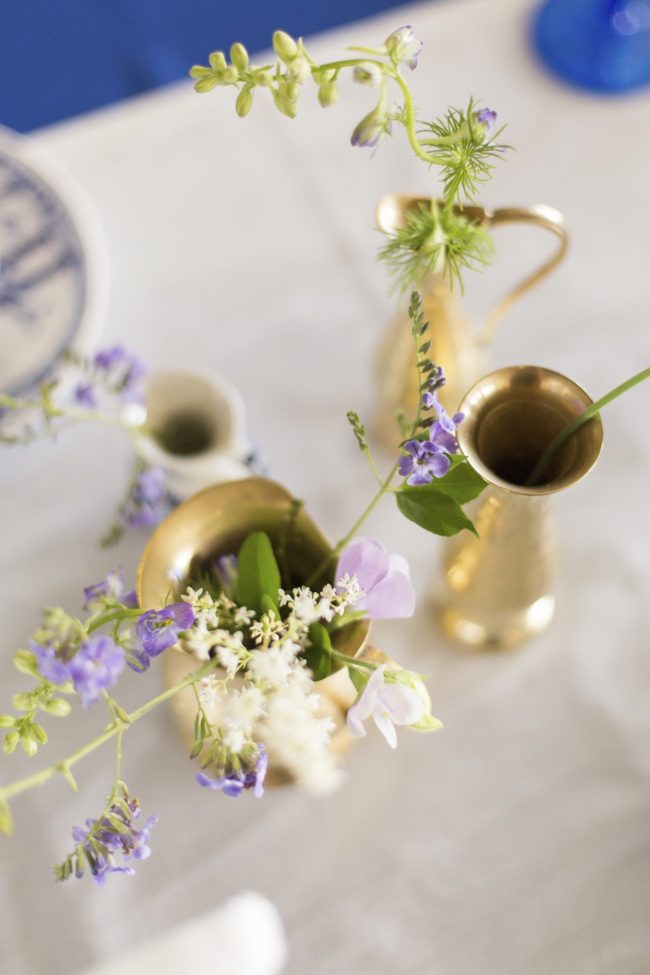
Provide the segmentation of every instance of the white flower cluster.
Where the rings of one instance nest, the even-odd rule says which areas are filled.
[[[316,621],[328,622],[354,605],[364,594],[355,577],[345,577],[334,587],[328,584],[319,593],[302,586],[287,592],[280,590],[279,602],[287,616],[281,618],[271,610],[257,618],[253,612],[238,606],[224,593],[214,598],[206,591],[189,589],[181,598],[192,606],[197,621],[183,636],[181,647],[201,660],[216,658],[225,674],[205,677],[198,688],[200,702],[210,724],[214,753],[220,764],[234,766],[261,745],[265,746],[271,764],[284,770],[310,791],[323,792],[335,787],[340,777],[336,759],[329,746],[336,722],[321,712],[321,702],[310,672],[305,663],[304,652],[309,647],[309,626]]]

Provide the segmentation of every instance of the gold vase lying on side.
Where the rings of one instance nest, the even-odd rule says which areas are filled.
[[[430,357],[445,368],[447,382],[440,394],[441,401],[450,413],[456,412],[462,394],[488,369],[487,350],[503,317],[515,302],[546,277],[562,260],[569,244],[562,215],[550,206],[538,205],[527,208],[509,207],[492,211],[476,206],[463,207],[461,212],[487,229],[508,224],[530,224],[552,232],[557,239],[557,246],[551,257],[510,291],[492,310],[482,327],[474,327],[457,297],[441,274],[429,276],[421,286],[423,314],[430,327],[427,337],[431,339]],[[393,449],[401,438],[395,416],[402,409],[410,416],[416,408],[419,396],[419,382],[414,360],[411,323],[404,311],[389,328],[379,350],[377,367],[380,401],[376,422],[377,433],[388,448]],[[404,226],[407,214],[432,203],[430,198],[392,194],[383,198],[378,206],[377,218],[380,229],[389,234]]]
[[[498,370],[481,379],[464,398],[460,407],[466,418],[458,428],[459,449],[489,485],[469,511],[480,537],[465,532],[447,542],[444,564],[444,586],[433,598],[444,631],[467,645],[489,649],[509,648],[546,629],[554,616],[555,600],[552,589],[556,561],[554,532],[548,508],[549,496],[574,484],[592,468],[601,449],[603,433],[599,415],[586,423],[552,456],[539,484],[530,487],[526,484],[538,459],[560,430],[592,404],[592,400],[578,385],[557,372],[537,367],[519,366]]]
[[[295,585],[307,579],[331,550],[331,546],[302,507],[298,510],[286,547],[283,542],[293,502],[292,496],[281,486],[265,478],[248,478],[241,481],[219,484],[198,493],[175,509],[155,530],[140,560],[137,579],[138,597],[143,610],[158,608],[185,588],[186,581],[220,555],[236,553],[247,535],[256,530],[266,531],[282,564],[282,551]],[[357,696],[344,667],[314,685],[319,696],[321,712],[334,720],[336,728],[333,734],[331,746],[336,753],[344,753],[350,742],[345,720],[348,709]],[[370,621],[361,619],[336,631],[331,638],[334,648],[344,654],[390,664],[390,659],[368,644]],[[202,663],[176,647],[165,654],[162,661],[165,680],[169,687],[177,683]],[[174,696],[172,703],[182,735],[190,748],[192,743],[196,701],[191,687]],[[270,774],[268,780],[271,784],[290,781],[270,755]]]

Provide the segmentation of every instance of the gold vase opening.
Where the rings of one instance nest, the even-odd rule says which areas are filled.
[[[457,430],[460,450],[489,485],[468,513],[473,518],[479,537],[465,533],[448,541],[444,559],[444,584],[433,598],[442,629],[451,637],[475,648],[494,649],[514,647],[549,627],[556,609],[553,587],[557,559],[555,534],[548,503],[549,496],[573,485],[591,469],[599,454],[604,436],[599,415],[582,425],[552,456],[538,484],[527,484],[541,454],[560,431],[593,403],[587,393],[570,379],[552,370],[530,365],[500,369],[482,378],[467,394],[459,407],[466,417]]]
[[[202,491],[180,505],[155,529],[140,560],[137,576],[138,599],[143,610],[156,609],[180,595],[189,579],[218,555],[236,553],[249,532],[260,530],[267,533],[275,549],[282,546],[294,499],[282,486],[263,478],[247,478],[241,481],[219,484]],[[296,586],[306,581],[333,548],[301,506],[293,520],[290,541],[286,545],[286,565]],[[330,744],[334,753],[341,754],[350,746],[345,715],[357,695],[344,666],[314,685],[320,699],[320,713],[336,723]],[[334,648],[347,656],[374,659],[381,653],[368,646],[369,622],[361,619],[334,632],[332,639]],[[163,679],[170,688],[203,663],[177,647],[166,651],[162,659]],[[189,687],[175,695],[171,703],[183,740],[192,748],[196,701],[193,689]],[[290,775],[270,756],[268,784],[280,784],[291,781]],[[316,585],[331,581],[325,572]]]

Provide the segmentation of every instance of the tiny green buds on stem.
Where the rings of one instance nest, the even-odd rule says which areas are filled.
[[[16,719],[10,715],[4,714],[0,716],[0,728],[13,728],[16,724]]]
[[[277,55],[285,64],[289,64],[298,55],[298,46],[291,36],[284,31],[278,30],[273,35],[273,47]]]
[[[239,93],[236,102],[236,111],[238,116],[243,118],[249,113],[253,105],[253,95],[250,86],[245,86]]]
[[[382,83],[383,74],[380,67],[374,62],[366,62],[355,67],[353,74],[354,82],[371,87],[377,87]]]
[[[20,673],[37,678],[41,676],[38,669],[36,656],[32,651],[20,650],[14,655],[14,666]]]
[[[245,47],[240,43],[234,43],[230,50],[230,56],[232,65],[240,72],[242,72],[246,70],[249,64],[249,57]]]
[[[223,70],[228,66],[223,51],[217,51],[210,54],[209,59],[210,67],[215,71],[219,71]]]
[[[338,100],[339,94],[337,84],[333,81],[324,82],[319,88],[318,93],[318,99],[321,106],[325,108],[333,106]]]
[[[5,737],[3,744],[3,749],[6,754],[12,754],[21,739],[21,734],[17,731],[10,731]]]

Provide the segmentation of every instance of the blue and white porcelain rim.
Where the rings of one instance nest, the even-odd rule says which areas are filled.
[[[85,290],[83,309],[71,342],[64,347],[83,357],[94,350],[105,321],[108,306],[109,288],[109,263],[107,242],[99,217],[87,194],[61,163],[39,144],[37,136],[24,136],[0,125],[0,150],[5,150],[31,171],[63,204],[79,238],[84,258]],[[41,370],[18,388],[3,390],[11,395],[21,395],[31,389],[41,380],[55,372],[62,389],[68,388],[72,382],[72,370],[55,359],[44,364]]]

